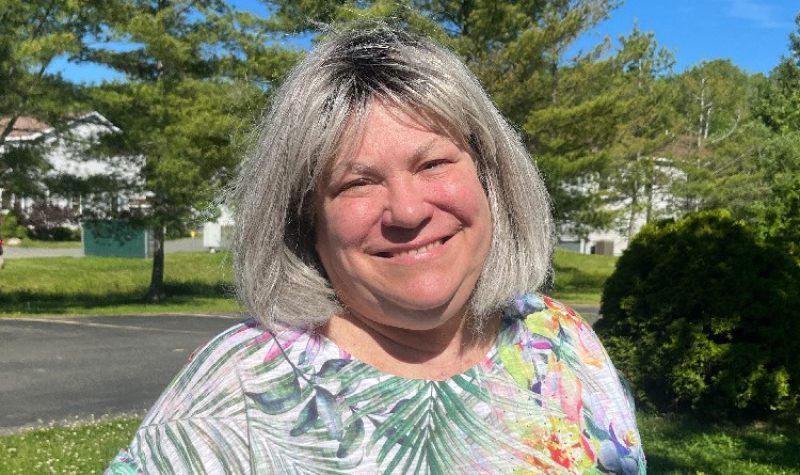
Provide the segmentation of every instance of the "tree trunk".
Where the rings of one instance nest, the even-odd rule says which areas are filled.
[[[154,246],[153,263],[150,286],[144,300],[149,303],[159,303],[163,297],[164,265],[164,251],[165,231],[163,226],[156,226],[154,229]]]

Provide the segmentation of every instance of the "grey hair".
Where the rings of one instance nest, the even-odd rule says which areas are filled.
[[[382,27],[372,29],[331,33],[295,67],[274,95],[228,196],[236,224],[233,242],[233,257],[237,295],[247,310],[269,327],[278,321],[301,327],[313,327],[323,324],[342,307],[314,251],[314,191],[332,159],[361,128],[371,102],[377,100],[401,109],[424,124],[456,141],[472,153],[489,202],[492,218],[493,239],[486,263],[470,300],[470,315],[480,321],[510,302],[516,294],[537,289],[548,277],[554,236],[549,201],[543,181],[519,137],[495,107],[475,77],[453,53],[427,39],[399,30]]]

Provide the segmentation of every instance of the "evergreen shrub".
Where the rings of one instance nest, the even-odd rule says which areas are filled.
[[[27,228],[19,223],[17,217],[13,212],[9,212],[1,216],[0,217],[0,238],[5,239],[17,238],[22,239],[27,238]]]
[[[677,222],[664,222],[644,227],[619,259],[615,270],[605,284],[601,309],[602,319],[595,324],[618,368],[630,381],[638,400],[650,409],[669,411],[690,410],[699,414],[740,420],[792,414],[797,407],[800,387],[800,272],[796,263],[778,248],[758,241],[753,230],[724,211],[711,211],[691,215]]]

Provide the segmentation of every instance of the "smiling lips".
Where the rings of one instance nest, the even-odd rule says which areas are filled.
[[[442,245],[449,240],[453,236],[449,236],[437,240],[417,248],[394,252],[387,251],[376,253],[377,256],[385,258],[402,257],[413,256],[427,252],[437,247]]]

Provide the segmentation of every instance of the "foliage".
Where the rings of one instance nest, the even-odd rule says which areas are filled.
[[[50,423],[48,427],[32,430],[9,436],[0,436],[0,473],[11,475],[16,474],[20,475],[38,473],[81,474],[100,473],[105,469],[121,447],[125,447],[130,442],[133,433],[140,423],[140,419],[135,417],[115,418],[116,419],[90,417],[86,420],[78,419],[59,424]]]
[[[169,295],[158,304],[142,304],[141,295],[147,290],[149,279],[149,262],[143,259],[99,257],[61,257],[6,259],[0,289],[0,315],[69,314],[127,314],[177,312],[186,313],[236,313],[242,310],[231,296],[232,278],[228,253],[182,253],[168,253],[166,260],[165,287]]]
[[[57,241],[80,240],[80,231],[73,227],[78,224],[78,216],[72,209],[64,208],[44,202],[38,202],[33,204],[31,208],[25,215],[22,221],[24,225],[28,228],[29,237],[36,240]]]
[[[791,56],[783,59],[779,65],[770,73],[769,79],[760,83],[759,93],[754,106],[755,113],[775,135],[763,149],[759,157],[758,165],[766,179],[765,191],[751,206],[751,212],[762,236],[779,244],[800,263],[800,15],[796,17],[797,31],[790,35]]]
[[[757,163],[767,182],[764,192],[750,206],[753,220],[761,237],[779,245],[800,264],[800,130],[784,133],[772,139],[763,149]]]
[[[616,364],[630,379],[640,400],[662,410],[690,409],[702,413],[743,417],[758,417],[774,414],[787,414],[797,406],[800,389],[800,361],[796,356],[800,350],[800,298],[796,291],[800,283],[800,268],[779,250],[758,241],[750,228],[731,218],[729,213],[708,211],[692,215],[676,223],[665,222],[643,228],[620,258],[614,272],[606,282],[601,310],[603,317],[596,326]]]
[[[9,137],[20,117],[31,117],[53,126],[57,134],[69,117],[69,113],[80,111],[86,106],[81,88],[65,81],[48,69],[54,59],[60,56],[76,54],[88,42],[96,40],[102,33],[100,18],[108,13],[107,2],[91,0],[79,2],[68,0],[0,0],[0,112],[0,185],[6,192],[24,196],[39,196],[43,190],[38,186],[49,165],[41,158],[44,144],[41,139],[28,141],[23,145],[9,142]]]
[[[794,131],[800,131],[800,13],[795,20],[797,27],[796,31],[790,34],[790,56],[784,58],[771,72],[768,81],[760,84],[760,93],[754,108],[756,113],[768,127],[777,132]]]
[[[672,190],[677,214],[705,209],[727,208],[738,218],[748,218],[748,207],[763,191],[765,178],[758,167],[757,158],[765,142],[770,141],[769,131],[753,114],[751,104],[755,99],[758,81],[727,60],[715,60],[702,63],[686,71],[674,80],[681,93],[676,106],[683,120],[677,139],[669,151],[674,164],[686,178],[675,183]]]
[[[612,61],[615,69],[612,86],[618,90],[618,99],[615,105],[616,115],[613,125],[615,132],[613,142],[609,145],[610,167],[601,181],[609,190],[610,202],[620,211],[616,225],[623,235],[631,238],[641,217],[646,224],[668,214],[671,210],[661,209],[657,202],[659,195],[668,194],[674,183],[675,177],[670,162],[662,158],[664,150],[674,139],[674,131],[679,125],[680,119],[674,108],[676,92],[671,83],[663,78],[670,74],[674,60],[671,54],[658,46],[653,33],[642,33],[636,25],[628,36],[620,38],[622,47]]]
[[[18,218],[16,216],[12,211],[8,213],[0,216],[0,238],[6,240],[12,238],[16,238],[23,239],[27,238],[27,230],[24,225],[19,224]]]
[[[166,228],[185,228],[207,220],[214,215],[213,199],[232,173],[241,154],[242,140],[264,102],[265,93],[298,57],[298,53],[278,46],[269,46],[273,39],[265,22],[250,14],[235,10],[221,0],[143,2],[131,0],[115,0],[113,16],[108,17],[107,28],[110,40],[125,42],[131,48],[119,50],[104,44],[80,50],[80,59],[106,65],[124,74],[127,81],[107,85],[95,91],[94,100],[99,110],[121,129],[121,133],[105,136],[100,150],[108,155],[145,156],[142,188],[149,194],[147,211],[140,217],[153,227],[156,241],[151,282],[146,299],[154,303],[163,298],[164,244]]]

